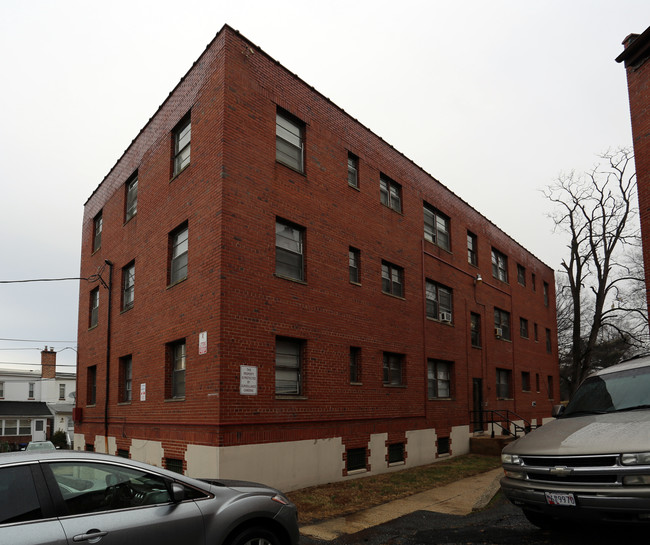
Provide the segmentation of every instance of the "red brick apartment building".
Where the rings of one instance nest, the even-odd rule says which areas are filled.
[[[625,49],[617,58],[616,62],[623,62],[626,68],[633,140],[637,178],[637,191],[638,195],[645,271],[646,287],[650,286],[650,62],[646,62],[650,59],[650,26],[641,35],[631,34],[623,42]]]
[[[100,273],[102,282],[81,285],[80,293],[79,354],[75,446],[128,456],[195,475],[249,478],[290,489],[432,462],[440,457],[468,453],[470,437],[482,427],[472,422],[471,411],[510,410],[521,423],[540,424],[559,400],[554,272],[434,178],[230,27],[223,28],[149,121],[84,205],[81,277]]]

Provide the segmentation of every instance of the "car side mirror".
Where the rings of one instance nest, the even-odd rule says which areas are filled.
[[[552,409],[552,415],[555,419],[559,417],[563,414],[565,410],[565,406],[560,404],[558,405],[554,405]]]
[[[173,482],[170,487],[171,491],[171,498],[173,503],[179,503],[185,499],[185,488],[181,485],[179,483]]]

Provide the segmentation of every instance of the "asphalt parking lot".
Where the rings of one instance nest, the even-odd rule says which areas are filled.
[[[628,545],[647,544],[649,527],[638,528],[620,527],[603,527],[582,525],[568,528],[561,532],[542,531],[528,522],[523,515],[520,509],[510,503],[499,493],[487,509],[464,516],[443,514],[427,511],[417,511],[394,520],[353,534],[344,535],[331,541],[316,540],[302,535],[300,545],[349,545],[353,544],[374,545],[533,545],[610,545],[620,543]]]

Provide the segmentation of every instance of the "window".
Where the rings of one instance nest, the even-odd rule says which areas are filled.
[[[87,405],[96,405],[96,397],[97,375],[97,366],[93,365],[88,367],[87,374]]]
[[[278,110],[276,116],[276,161],[285,165],[299,172],[304,172],[304,124],[288,113]]]
[[[92,247],[93,249],[93,253],[100,249],[102,240],[103,222],[103,215],[101,211],[94,217],[93,224],[93,243]]]
[[[186,343],[184,338],[167,345],[167,350],[169,367],[167,395],[168,398],[184,398],[186,393],[185,385],[186,359]]]
[[[403,443],[388,444],[388,464],[403,463],[405,460],[405,444]]]
[[[510,329],[510,313],[495,307],[494,310],[494,315],[495,335],[499,338],[507,340],[511,340]]]
[[[304,229],[280,220],[276,220],[276,275],[296,280],[303,281],[305,277],[304,270]]]
[[[169,235],[170,247],[170,256],[169,283],[172,285],[186,278],[188,270],[188,226],[185,224],[178,228]]]
[[[0,381],[0,399],[4,398],[4,381]]]
[[[19,465],[0,468],[0,524],[11,524],[38,520],[43,518],[30,465]],[[27,528],[25,532],[30,533]],[[10,535],[13,530],[9,530]]]
[[[426,311],[427,317],[446,322],[452,322],[453,317],[452,312],[452,290],[446,287],[429,280],[426,280]]]
[[[526,268],[519,264],[517,264],[517,275],[518,283],[523,286],[526,286]]]
[[[388,262],[382,260],[382,291],[385,293],[400,297],[404,297],[404,276],[403,269]]]
[[[168,485],[163,477],[137,468],[113,464],[82,461],[62,462],[54,461],[48,464],[55,481],[62,493],[66,514],[73,516],[101,512],[137,508],[148,505],[162,504],[171,502]],[[91,490],[76,490],[79,485],[91,486]]]
[[[450,221],[448,217],[426,203],[424,205],[424,239],[433,243],[446,250],[450,250]]]
[[[497,398],[502,399],[511,399],[511,371],[503,369],[496,369],[497,393]]]
[[[297,339],[277,337],[276,342],[276,356],[275,389],[276,395],[301,395],[301,371],[302,349],[302,341]]]
[[[548,398],[549,399],[554,399],[554,389],[553,376],[549,375],[547,378]]]
[[[18,421],[14,419],[10,419],[12,420],[5,420],[4,423],[4,435],[18,435]]]
[[[174,163],[173,176],[177,175],[190,164],[191,124],[191,120],[189,116],[182,120],[173,132],[174,148]]]
[[[59,400],[65,400],[66,392],[65,394],[66,389],[66,385],[64,384],[60,384],[59,387]]]
[[[34,399],[35,395],[35,384],[34,382],[30,382],[29,384],[28,382],[28,398],[30,399]]]
[[[99,286],[90,292],[90,307],[89,324],[89,328],[97,327],[98,323],[99,303]]]
[[[350,247],[349,250],[349,280],[351,283],[360,284],[361,281],[360,276],[360,250]]]
[[[469,263],[474,266],[478,266],[478,251],[477,236],[468,230],[467,235],[468,262]]]
[[[386,385],[398,386],[403,384],[402,376],[403,360],[403,355],[394,353],[384,352],[383,357],[383,384]]]
[[[119,391],[119,396],[120,402],[132,402],[132,356],[128,355],[120,358],[119,365],[119,374],[120,378]]]
[[[534,323],[534,338],[535,342],[537,342],[539,341],[538,330],[538,324],[536,323]]]
[[[367,468],[367,450],[364,446],[360,448],[351,448],[346,451],[346,469],[349,473],[351,471],[366,470]]]
[[[493,248],[492,249],[492,271],[493,277],[498,279],[504,282],[508,282],[507,263],[507,258],[504,254]]]
[[[536,277],[535,273],[533,273],[531,274],[531,278],[532,290],[535,291],[536,291]]]
[[[529,392],[530,390],[530,373],[528,372],[522,372],[522,391]]]
[[[450,437],[438,437],[437,442],[437,455],[445,455],[450,454]]]
[[[133,261],[122,269],[122,310],[126,310],[132,307],[134,303],[134,285],[135,267],[135,263]]]
[[[539,373],[536,373],[536,392],[540,392],[540,377]]]
[[[529,335],[528,330],[528,320],[524,318],[520,318],[520,336],[523,338],[528,338]]]
[[[381,203],[397,212],[402,212],[401,195],[401,187],[399,184],[383,174],[380,174],[380,199]]]
[[[551,330],[547,328],[546,329],[545,331],[546,335],[546,352],[548,353],[552,353],[552,347]]]
[[[176,473],[183,474],[183,460],[170,458],[165,458],[165,466],[167,470],[172,471]]]
[[[549,305],[549,285],[547,282],[543,282],[543,291],[544,305],[548,307]]]
[[[452,362],[429,359],[428,362],[428,399],[451,398],[451,382]]]
[[[117,456],[120,457],[127,459],[129,458],[129,450],[127,449],[119,449],[118,447],[117,452]]]
[[[480,348],[482,346],[481,341],[481,318],[479,314],[475,313],[470,313],[470,323],[471,345],[474,347]]]
[[[126,193],[125,200],[125,223],[137,214],[137,204],[138,182],[138,174],[137,172],[125,183],[125,189]]]
[[[358,171],[358,157],[350,152],[348,152],[348,184],[352,187],[359,188]]]
[[[350,383],[361,383],[361,348],[357,347],[350,347]]]

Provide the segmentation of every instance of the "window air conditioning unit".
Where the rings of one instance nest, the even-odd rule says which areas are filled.
[[[496,327],[495,328],[495,335],[497,338],[501,338],[502,336],[502,328]]]
[[[440,319],[443,323],[444,322],[450,323],[452,320],[452,316],[450,312],[440,312]]]

